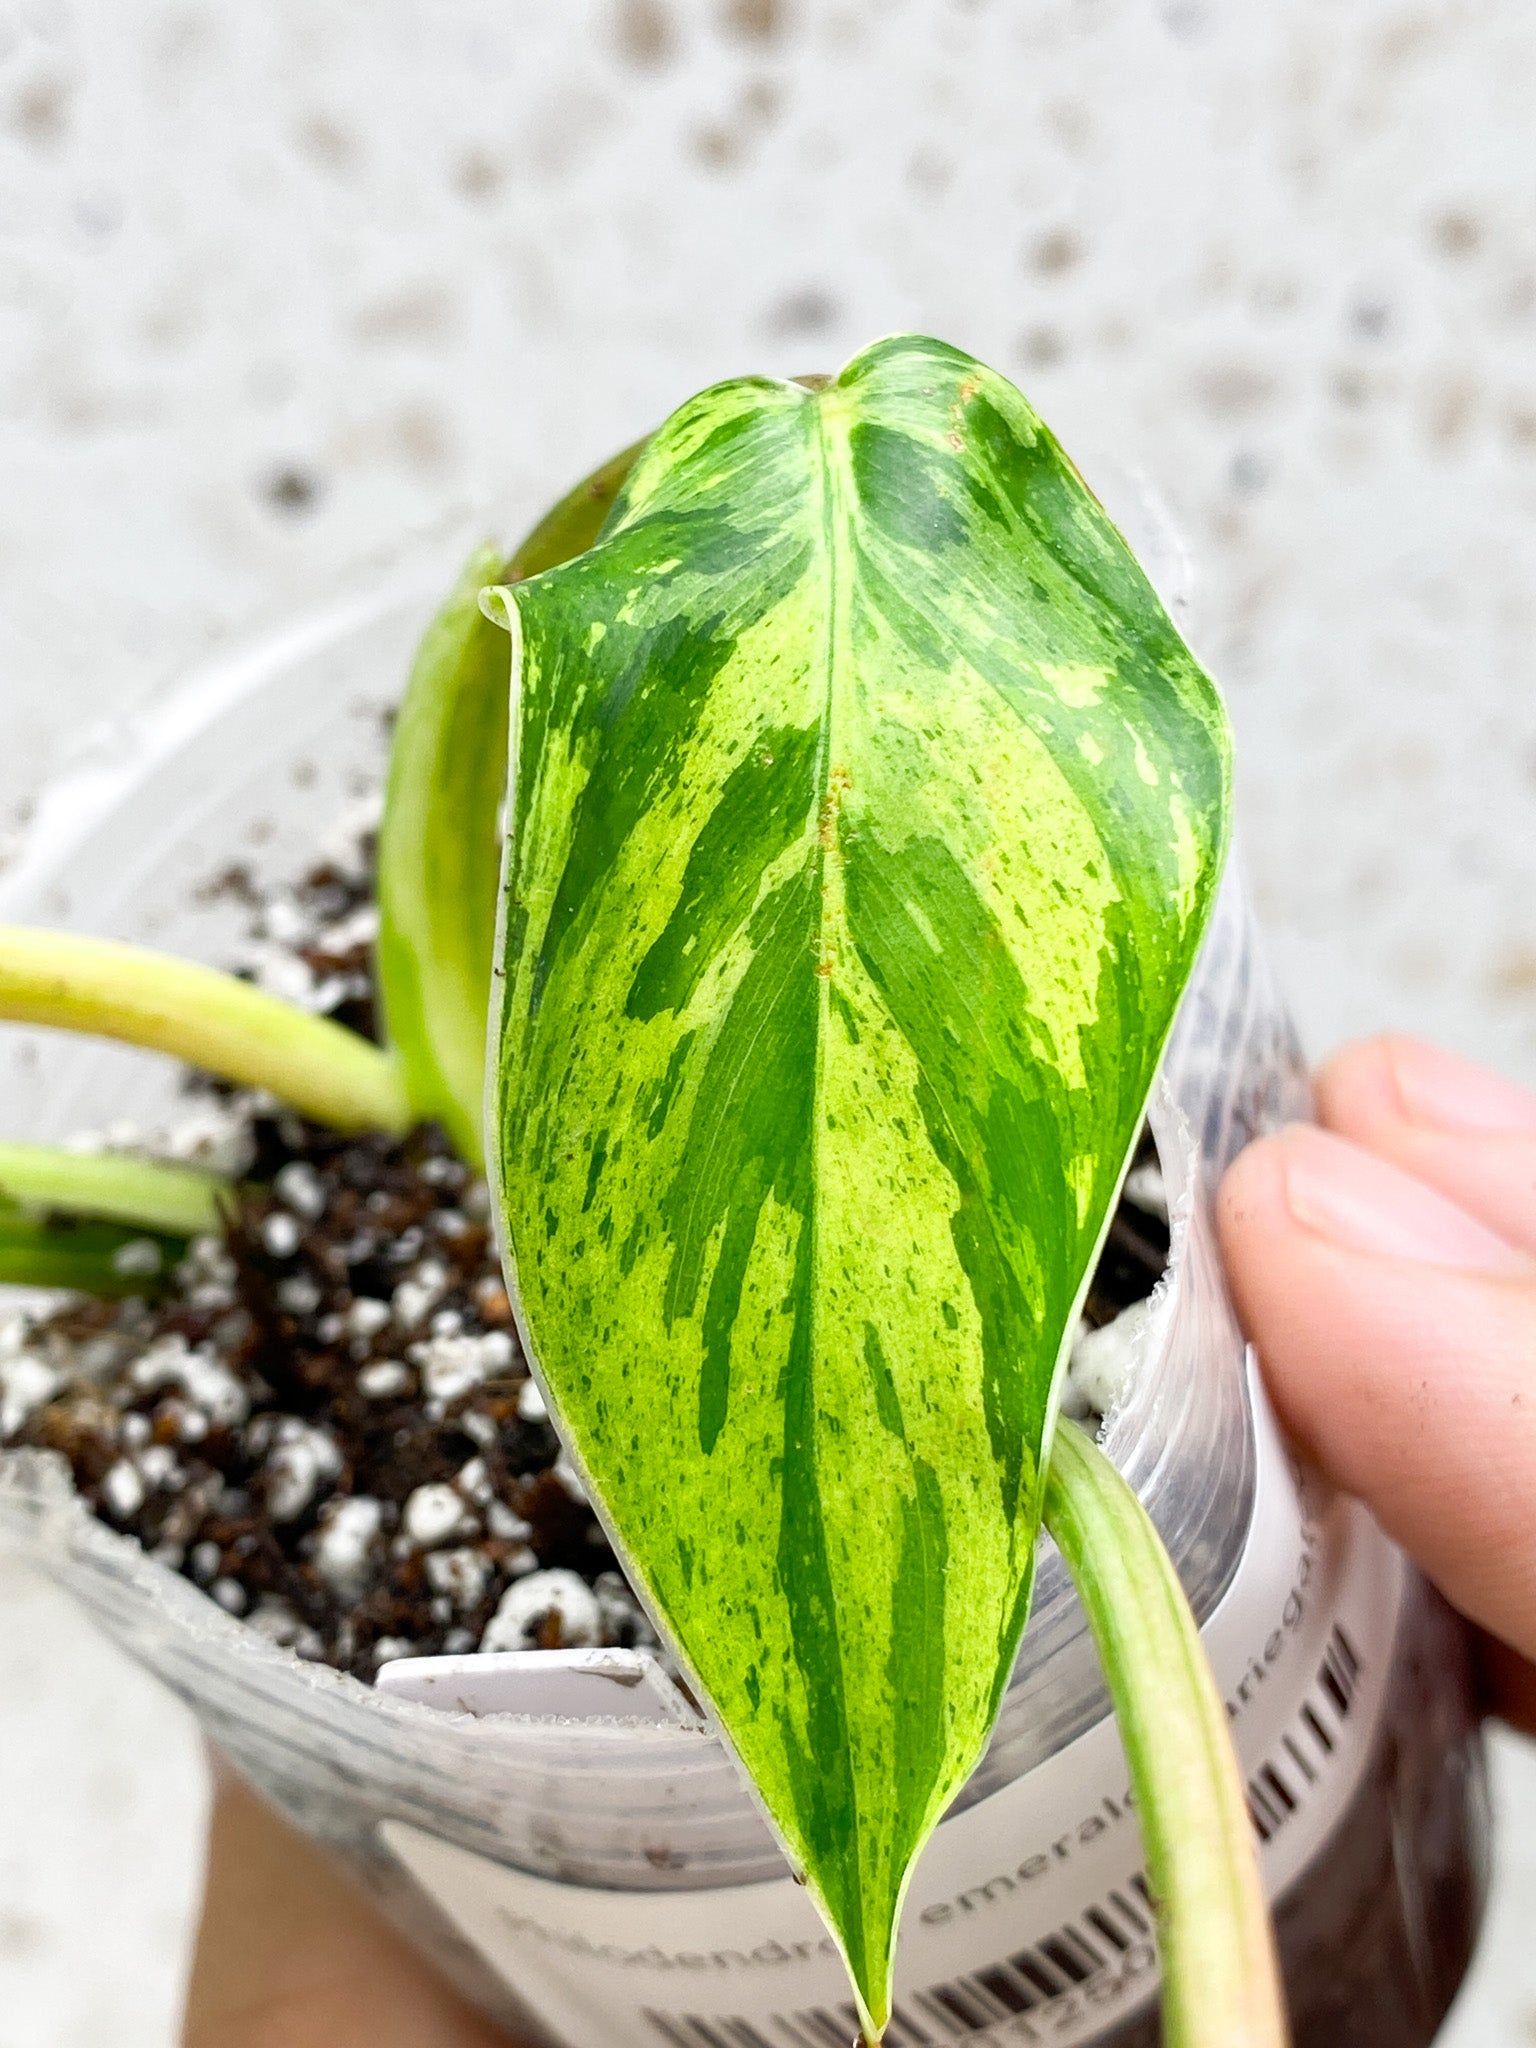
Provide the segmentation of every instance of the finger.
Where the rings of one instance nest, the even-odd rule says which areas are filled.
[[[205,1896],[186,2005],[182,2048],[508,2048],[508,2038],[470,2010],[382,1920],[339,1869],[232,1776],[219,1774],[211,1822]]]
[[[1439,1194],[1336,1136],[1306,1126],[1251,1145],[1230,1170],[1221,1190],[1218,1219],[1234,1292],[1284,1425],[1329,1477],[1370,1506],[1385,1529],[1414,1556],[1461,1610],[1529,1658],[1536,1646],[1536,1264]]]
[[[1321,1121],[1439,1190],[1515,1245],[1536,1254],[1536,1094],[1456,1056],[1410,1037],[1387,1035],[1347,1048],[1328,1062],[1316,1081]]]

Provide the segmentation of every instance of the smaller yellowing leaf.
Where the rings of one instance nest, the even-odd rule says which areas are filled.
[[[524,578],[569,559],[592,545],[638,450],[638,443],[592,472],[545,516],[508,560],[489,545],[476,550],[422,639],[396,721],[379,841],[377,895],[380,914],[377,973],[386,1027],[417,1116],[439,1119],[463,1155],[474,1163],[481,1159],[485,1052],[500,855],[500,813],[505,790],[510,678],[506,636],[482,614],[479,598],[486,584]]]

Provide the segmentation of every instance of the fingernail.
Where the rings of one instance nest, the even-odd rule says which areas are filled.
[[[1346,1141],[1310,1127],[1298,1127],[1288,1133],[1284,1154],[1284,1179],[1287,1204],[1297,1223],[1345,1249],[1471,1272],[1528,1273],[1529,1261],[1483,1224],[1427,1186]]]
[[[1389,1041],[1388,1057],[1405,1112],[1411,1121],[1440,1130],[1516,1134],[1536,1134],[1536,1095],[1512,1081],[1436,1047],[1413,1040]]]

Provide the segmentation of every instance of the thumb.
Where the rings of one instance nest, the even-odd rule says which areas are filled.
[[[1234,1294],[1284,1425],[1329,1478],[1370,1505],[1376,1517],[1462,1611],[1527,1657],[1536,1656],[1536,1260],[1426,1183],[1344,1138],[1300,1125],[1250,1146],[1226,1175],[1217,1210]]]

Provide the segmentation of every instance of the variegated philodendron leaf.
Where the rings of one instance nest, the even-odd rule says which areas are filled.
[[[396,722],[379,841],[377,895],[380,917],[377,969],[386,1026],[416,1115],[439,1119],[467,1160],[481,1159],[485,1051],[500,855],[500,813],[505,789],[509,684],[507,637],[480,611],[479,593],[488,582],[519,580],[562,563],[593,544],[642,443],[613,457],[569,492],[526,537],[508,561],[491,546],[478,548],[422,638]]]
[[[1025,1621],[1057,1373],[1211,902],[1226,839],[1229,746],[1221,705],[1120,538],[1026,401],[1003,379],[948,346],[905,336],[872,346],[820,391],[757,378],[724,383],[684,405],[646,448],[596,550],[494,599],[520,643],[493,1149],[510,1276],[532,1359],[628,1566],[697,1678],[844,1950],[869,2029],[887,2018],[895,1921],[915,1855],[983,1750]]]

